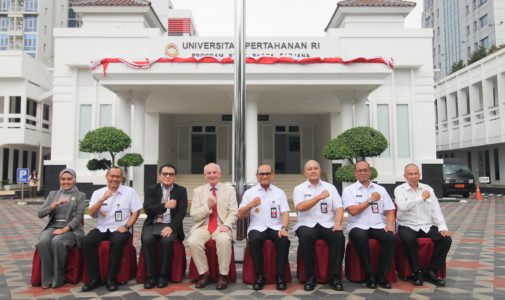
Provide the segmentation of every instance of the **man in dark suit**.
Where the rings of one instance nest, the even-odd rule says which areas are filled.
[[[167,287],[170,276],[174,240],[178,238],[179,242],[184,240],[183,222],[187,209],[187,193],[186,188],[175,184],[176,176],[177,172],[176,167],[170,164],[164,164],[159,169],[159,179],[160,183],[147,188],[143,206],[147,217],[144,223],[141,236],[142,248],[145,264],[145,269],[147,277],[144,287],[148,289],[154,288],[155,285],[159,288]],[[159,241],[161,246],[160,256],[160,272],[156,275],[156,251],[157,241]]]

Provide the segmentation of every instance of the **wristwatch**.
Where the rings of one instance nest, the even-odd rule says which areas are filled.
[[[374,201],[371,199],[370,199],[367,201],[368,205],[372,205]]]

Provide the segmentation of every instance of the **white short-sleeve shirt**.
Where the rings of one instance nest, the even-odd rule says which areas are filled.
[[[111,233],[115,231],[120,227],[126,225],[127,222],[132,213],[138,211],[142,208],[142,204],[136,192],[133,188],[121,185],[115,193],[104,202],[97,214],[98,221],[97,222],[97,228],[102,232],[106,232],[108,229]],[[96,190],[92,195],[89,205],[91,207],[102,197],[107,189],[107,187],[103,187],[103,188]]]
[[[381,186],[372,182],[366,187],[358,181],[357,181],[344,189],[342,197],[345,209],[351,206],[360,204],[369,200],[373,192],[378,192],[381,197],[377,202],[378,212],[374,214],[372,205],[368,207],[358,215],[354,216],[349,214],[347,225],[347,232],[356,227],[366,230],[372,228],[377,229],[381,229],[385,228],[384,213],[386,211],[395,209],[393,201],[385,189]]]
[[[295,207],[300,203],[319,195],[323,190],[327,190],[330,194],[329,197],[319,202],[310,209],[306,211],[300,212],[298,210],[298,221],[294,228],[295,230],[302,226],[306,226],[312,228],[318,224],[326,228],[330,228],[335,224],[336,210],[343,207],[343,203],[337,190],[333,185],[327,182],[320,180],[318,184],[314,187],[308,180],[295,187],[293,194],[293,199]]]
[[[256,230],[262,232],[269,228],[276,230],[280,230],[282,223],[282,213],[291,211],[285,193],[279,188],[271,184],[267,190],[266,190],[258,183],[246,191],[243,196],[239,208],[246,207],[255,197],[260,197],[262,203],[256,208],[252,208],[250,212],[250,223],[248,229],[248,233],[252,230]]]

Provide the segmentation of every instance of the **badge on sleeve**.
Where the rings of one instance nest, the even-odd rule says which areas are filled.
[[[328,206],[326,202],[322,202],[320,203],[321,213],[327,214],[325,213],[328,213]]]
[[[116,211],[115,212],[115,221],[117,222],[121,222],[122,220],[122,211],[120,210]]]
[[[371,206],[373,214],[374,213],[379,213],[379,210],[378,203],[374,202]]]

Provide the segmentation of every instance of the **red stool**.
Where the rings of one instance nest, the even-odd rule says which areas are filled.
[[[355,247],[350,238],[346,246],[345,257],[345,274],[347,279],[352,282],[361,282],[365,281],[365,272],[360,260],[359,256],[356,251]],[[372,268],[372,272],[377,272],[380,248],[380,244],[378,240],[374,239],[369,239],[369,246],[371,257]],[[391,266],[391,270],[385,274],[386,279],[390,282],[396,282],[396,270],[395,261],[393,258]]]
[[[180,241],[176,239],[173,246],[173,255],[172,259],[170,280],[173,282],[180,282],[183,280],[185,272],[187,260],[186,259],[185,247]],[[136,279],[137,283],[144,283],[146,278],[144,263],[144,256],[141,250],[140,253],[137,270]],[[157,271],[159,274],[160,260],[160,247],[158,241],[157,245],[156,256],[156,261]]]
[[[214,240],[211,239],[205,243],[205,252],[209,268],[209,274],[210,280],[214,281],[218,280],[219,271],[218,260],[217,256],[216,243]],[[228,277],[230,282],[236,282],[237,277],[235,264],[234,253],[234,249],[232,244],[231,258]],[[189,277],[193,282],[199,279],[199,274],[193,259],[191,259],[188,273]]]
[[[408,275],[409,276],[413,273],[409,262],[405,253],[403,243],[399,237],[397,239],[396,262],[398,275],[401,279],[406,280]],[[431,238],[417,238],[418,244],[418,257],[421,270],[425,270],[432,258],[434,248],[434,244]],[[446,267],[443,271],[438,271],[438,276],[442,278],[446,278]]]
[[[78,283],[81,279],[82,272],[83,266],[83,259],[81,255],[80,250],[75,246],[70,248],[67,258],[66,265],[65,281],[74,284]],[[41,286],[41,261],[38,250],[35,250],[33,258],[32,266],[31,281],[32,286]]]
[[[121,284],[125,284],[131,279],[135,278],[137,271],[136,253],[136,249],[133,243],[133,239],[129,239],[126,243],[124,248],[119,270],[116,279],[117,283]],[[109,241],[101,241],[98,248],[99,272],[101,281],[104,282],[107,277],[109,266],[109,260],[110,250]],[[84,264],[83,276],[83,282],[86,283],[90,282],[88,275],[87,266],[88,265]]]
[[[276,250],[275,245],[273,241],[267,238],[263,246],[263,253],[264,261],[263,268],[265,283],[268,284],[272,284],[276,283],[277,272],[276,255]],[[249,243],[247,243],[244,256],[243,265],[243,271],[242,275],[243,283],[248,284],[253,284],[256,279],[256,273],[254,269],[254,265],[252,257],[250,251]],[[288,260],[285,271],[284,276],[284,280],[287,282],[291,282],[292,279],[290,266]]]
[[[318,283],[325,283],[329,281],[328,267],[329,251],[329,247],[325,240],[321,239],[317,239],[315,245],[315,273],[316,279]],[[301,255],[300,249],[298,245],[297,254],[297,277],[300,282],[305,283],[308,279],[304,268],[303,259]],[[340,270],[340,279],[342,279],[342,270]]]

